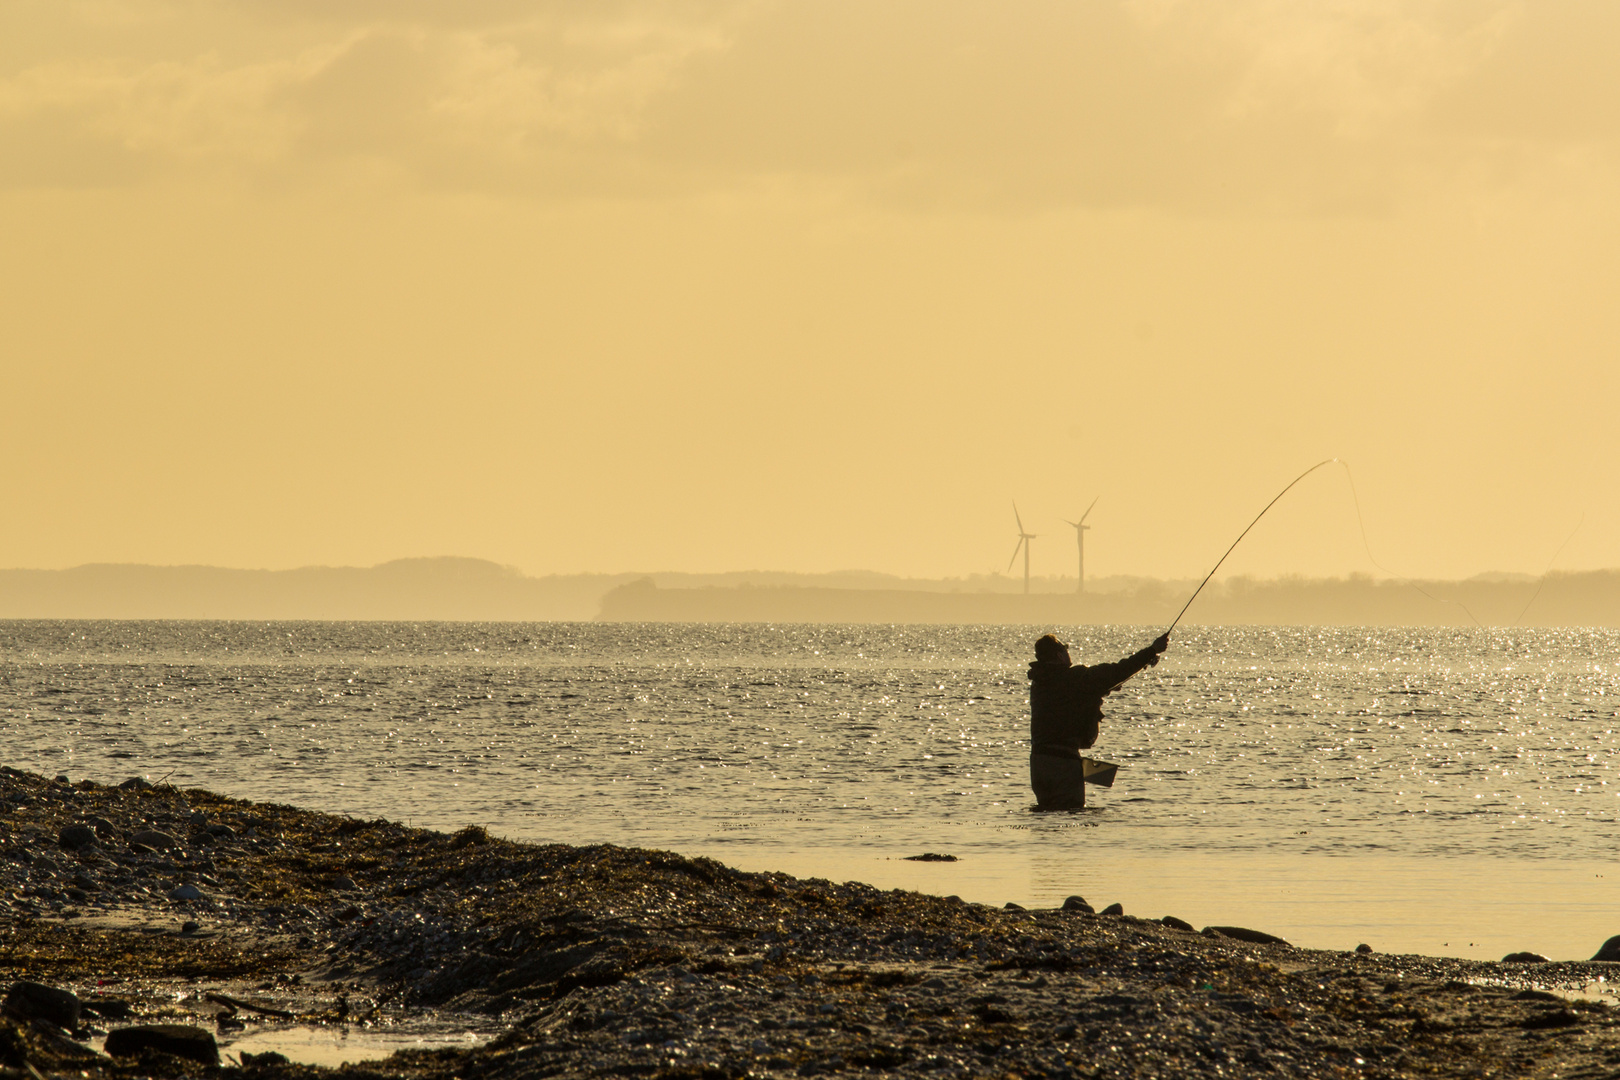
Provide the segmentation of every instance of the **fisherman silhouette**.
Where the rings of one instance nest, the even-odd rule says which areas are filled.
[[[1168,631],[1146,647],[1121,661],[1090,666],[1072,664],[1067,646],[1051,633],[1035,641],[1036,659],[1029,664],[1031,719],[1030,776],[1039,811],[1074,810],[1085,806],[1084,764],[1079,751],[1092,746],[1098,738],[1103,698],[1140,671],[1156,664],[1169,643]]]

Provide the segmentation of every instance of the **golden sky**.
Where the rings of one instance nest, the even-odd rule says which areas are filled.
[[[287,568],[451,553],[489,558],[533,572],[865,568],[923,577],[1003,570],[1014,543],[1013,499],[1033,533],[1035,573],[1073,573],[1073,518],[1095,497],[1087,572],[1200,575],[1287,480],[1326,456],[1352,463],[1375,557],[1398,574],[1450,577],[1510,570],[1557,569],[1620,566],[1620,5],[1608,0],[801,0],[524,0],[11,0],[0,7],[0,451],[7,465],[0,566],[60,567],[101,560]],[[1343,473],[1323,468],[1288,497],[1226,564],[1230,572],[1336,574],[1370,569]]]

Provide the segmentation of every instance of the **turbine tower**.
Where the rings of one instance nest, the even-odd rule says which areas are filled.
[[[1009,571],[1017,558],[1021,547],[1024,557],[1024,592],[1027,596],[1030,591],[1030,548],[1029,541],[1035,538],[1037,534],[1030,534],[1025,531],[1016,507],[1016,501],[1013,505],[1019,538],[1008,567]]]
[[[1077,530],[1077,542],[1079,557],[1077,594],[1084,594],[1084,532],[1092,528],[1084,523],[1099,497],[1099,495],[1087,509],[1078,522],[1065,521]]]

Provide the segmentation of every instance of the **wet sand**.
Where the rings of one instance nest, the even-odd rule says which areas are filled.
[[[1109,896],[1047,910],[1014,910],[862,885],[733,870],[713,861],[632,848],[513,844],[472,828],[449,834],[226,798],[202,790],[72,784],[9,770],[0,773],[0,978],[71,989],[89,1007],[71,1034],[41,1019],[0,1016],[0,1068],[7,1077],[193,1076],[212,1068],[165,1054],[109,1058],[93,1048],[108,1031],[155,1021],[203,1026],[221,1041],[225,1073],[313,1076],[314,1067],[233,1050],[231,1040],[280,1029],[378,1030],[414,1022],[455,1037],[481,1031],[482,1045],[409,1052],[333,1070],[346,1077],[498,1078],[537,1075],[780,1076],[841,1072],[953,1076],[1603,1076],[1620,1070],[1620,1013],[1579,993],[1618,969],[1607,963],[1512,963],[1308,950],[1122,914],[1097,913]]]

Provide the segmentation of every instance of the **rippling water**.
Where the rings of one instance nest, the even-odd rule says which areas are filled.
[[[1618,899],[1601,875],[1615,848],[1618,633],[1606,630],[1185,628],[1166,659],[1112,696],[1097,753],[1125,767],[1082,815],[1031,815],[1027,780],[1027,660],[1037,628],[747,625],[0,622],[0,760],[22,768],[112,782],[132,774],[249,797],[452,829],[476,822],[519,840],[637,844],[714,856],[737,865],[929,888],[985,900],[1051,903],[1074,891],[1151,915],[1176,905],[1213,923],[1246,914],[1309,944],[1346,948],[1336,934],[1380,936],[1378,947],[1480,956],[1511,936],[1510,947],[1588,953],[1620,925],[1602,922]],[[1065,633],[1078,660],[1114,660],[1145,643],[1155,630],[1079,627]],[[1558,942],[1513,937],[1519,919],[1534,921]],[[900,861],[923,850],[957,854],[957,865]]]

